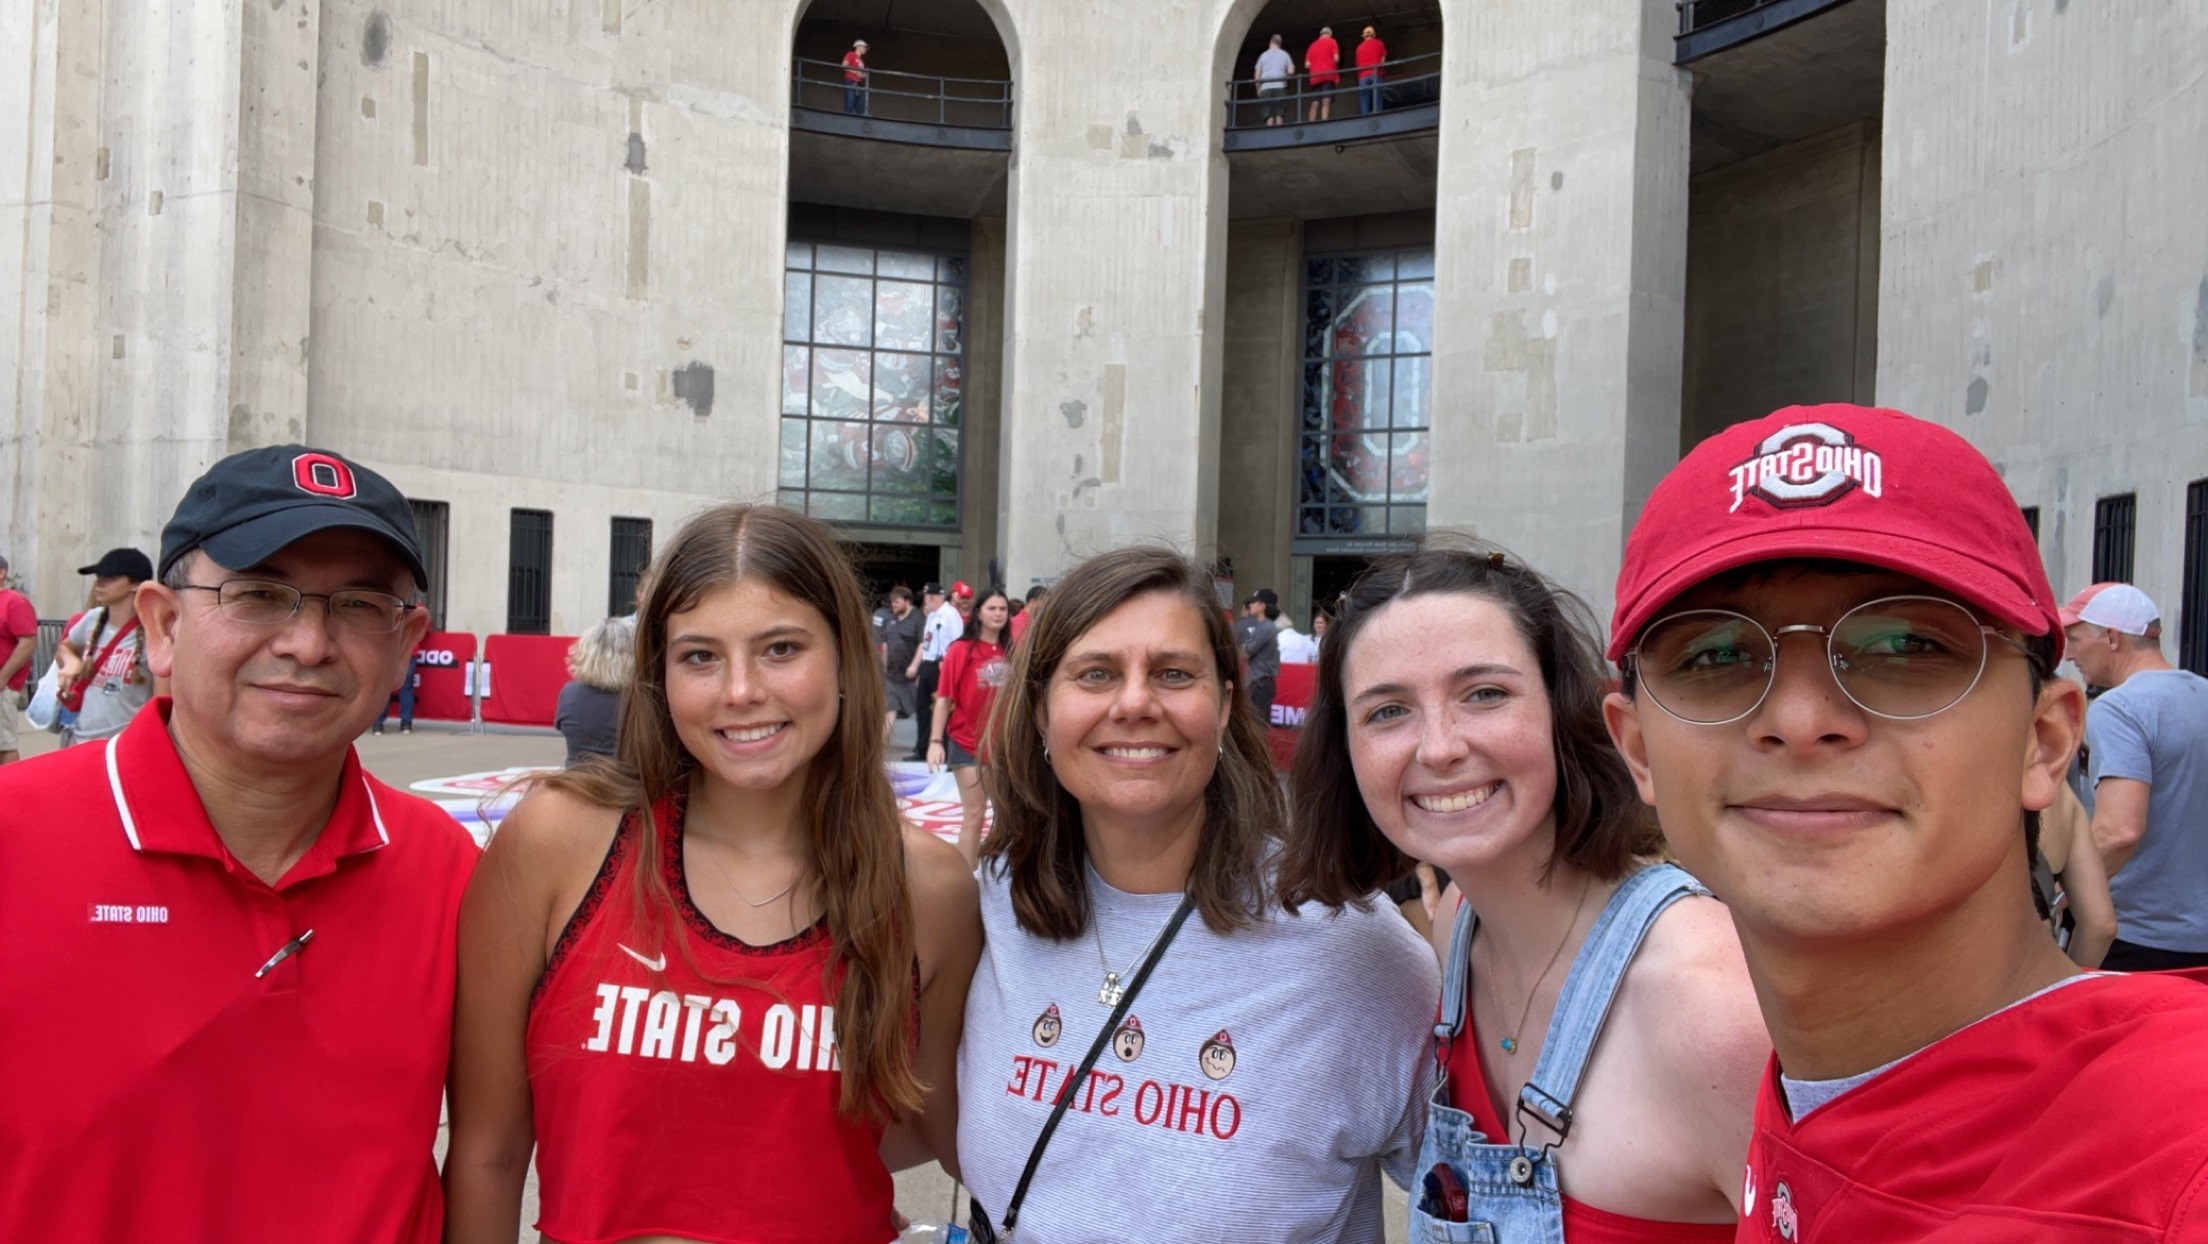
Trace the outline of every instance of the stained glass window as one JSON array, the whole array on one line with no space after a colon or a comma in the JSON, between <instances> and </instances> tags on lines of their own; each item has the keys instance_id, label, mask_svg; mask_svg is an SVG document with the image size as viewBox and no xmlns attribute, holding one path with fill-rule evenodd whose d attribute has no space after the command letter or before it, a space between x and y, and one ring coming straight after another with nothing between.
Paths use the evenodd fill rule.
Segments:
<instances>
[{"instance_id":1,"label":"stained glass window","mask_svg":"<svg viewBox=\"0 0 2208 1244\"><path fill-rule=\"evenodd\" d=\"M838 523L956 530L958 523L963 370L963 257L890 249L792 242L786 263L782 424L779 453L779 496L782 503Z\"/></svg>"},{"instance_id":2,"label":"stained glass window","mask_svg":"<svg viewBox=\"0 0 2208 1244\"><path fill-rule=\"evenodd\" d=\"M1351 544L1384 547L1424 532L1429 471L1434 258L1430 247L1415 250L1315 256L1306 259L1295 545L1298 552L1327 553Z\"/></svg>"}]
</instances>

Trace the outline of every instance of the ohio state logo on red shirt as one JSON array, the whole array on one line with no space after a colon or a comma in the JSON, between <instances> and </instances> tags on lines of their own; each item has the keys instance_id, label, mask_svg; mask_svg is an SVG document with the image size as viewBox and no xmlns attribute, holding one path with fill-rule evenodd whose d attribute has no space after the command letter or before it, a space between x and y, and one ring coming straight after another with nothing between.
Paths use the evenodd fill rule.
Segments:
<instances>
[{"instance_id":1,"label":"ohio state logo on red shirt","mask_svg":"<svg viewBox=\"0 0 2208 1244\"><path fill-rule=\"evenodd\" d=\"M1883 460L1877 452L1858 445L1848 433L1823 422L1813 422L1786 426L1765 438L1754 455L1729 470L1733 511L1737 511L1751 493L1779 509L1829 505L1859 487L1874 499L1883 492Z\"/></svg>"},{"instance_id":2,"label":"ohio state logo on red shirt","mask_svg":"<svg viewBox=\"0 0 2208 1244\"><path fill-rule=\"evenodd\" d=\"M331 455L316 453L298 455L293 462L295 483L303 492L340 499L353 499L357 490L353 474L347 464Z\"/></svg>"}]
</instances>

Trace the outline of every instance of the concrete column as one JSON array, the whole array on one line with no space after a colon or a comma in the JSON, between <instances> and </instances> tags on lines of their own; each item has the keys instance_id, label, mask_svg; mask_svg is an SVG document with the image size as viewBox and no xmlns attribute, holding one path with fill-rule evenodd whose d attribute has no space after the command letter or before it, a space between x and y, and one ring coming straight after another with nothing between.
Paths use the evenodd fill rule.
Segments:
<instances>
[{"instance_id":1,"label":"concrete column","mask_svg":"<svg viewBox=\"0 0 2208 1244\"><path fill-rule=\"evenodd\" d=\"M302 0L155 3L123 20L89 0L44 0L12 8L6 19L9 81L0 114L10 118L8 167L26 170L20 196L1 206L0 226L24 261L9 280L9 359L14 363L8 536L44 607L67 605L80 585L73 568L107 546L129 543L150 550L186 482L228 450L304 434L318 31L315 7Z\"/></svg>"},{"instance_id":2,"label":"concrete column","mask_svg":"<svg viewBox=\"0 0 2208 1244\"><path fill-rule=\"evenodd\" d=\"M1687 221L1689 81L1669 60L1676 12L1669 0L1590 0L1561 6L1541 0L1447 0L1438 179L1434 458L1429 525L1465 528L1497 541L1582 594L1606 616L1622 544L1644 497L1677 456Z\"/></svg>"},{"instance_id":3,"label":"concrete column","mask_svg":"<svg viewBox=\"0 0 2208 1244\"><path fill-rule=\"evenodd\" d=\"M1218 544L1220 554L1233 560L1238 596L1269 585L1289 601L1300 388L1298 369L1302 322L1299 305L1303 243L1302 222L1291 219L1236 221L1229 226L1219 467Z\"/></svg>"},{"instance_id":4,"label":"concrete column","mask_svg":"<svg viewBox=\"0 0 2208 1244\"><path fill-rule=\"evenodd\" d=\"M1010 6L1022 46L1017 150L1009 199L1012 266L1007 324L1006 421L1003 444L1006 569L1014 585L1057 575L1081 556L1135 540L1159 537L1208 556L1215 528L1226 171L1217 143L1218 16L1205 4L1146 9L1138 31L1119 7L1023 0Z\"/></svg>"},{"instance_id":5,"label":"concrete column","mask_svg":"<svg viewBox=\"0 0 2208 1244\"><path fill-rule=\"evenodd\" d=\"M1006 221L999 216L973 220L965 305L966 354L962 416L963 490L961 501L961 559L964 569L985 576L989 560L1000 555L1000 462L1003 427L1003 373L1006 272ZM1005 584L1009 591L1024 592L1026 583Z\"/></svg>"}]
</instances>

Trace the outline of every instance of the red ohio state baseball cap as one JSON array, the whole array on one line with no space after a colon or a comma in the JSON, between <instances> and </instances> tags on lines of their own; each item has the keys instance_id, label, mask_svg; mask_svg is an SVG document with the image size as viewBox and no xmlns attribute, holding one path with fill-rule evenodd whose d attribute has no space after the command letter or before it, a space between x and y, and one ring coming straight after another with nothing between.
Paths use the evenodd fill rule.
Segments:
<instances>
[{"instance_id":1,"label":"red ohio state baseball cap","mask_svg":"<svg viewBox=\"0 0 2208 1244\"><path fill-rule=\"evenodd\" d=\"M1982 452L1945 427L1893 410L1833 404L1790 407L1710 436L1678 463L1653 490L1626 544L1607 656L1616 662L1677 596L1714 575L1754 563L1784 559L1825 559L1864 564L1911 575L1954 595L2028 635L2052 635L2059 660L2063 633L2053 594L2031 532L2007 487Z\"/></svg>"}]
</instances>

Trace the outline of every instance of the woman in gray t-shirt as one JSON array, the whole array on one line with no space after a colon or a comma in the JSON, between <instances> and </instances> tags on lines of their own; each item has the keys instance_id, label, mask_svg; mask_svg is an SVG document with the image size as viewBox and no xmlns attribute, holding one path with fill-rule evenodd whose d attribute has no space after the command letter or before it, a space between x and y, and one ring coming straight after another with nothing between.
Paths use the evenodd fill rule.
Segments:
<instances>
[{"instance_id":1,"label":"woman in gray t-shirt","mask_svg":"<svg viewBox=\"0 0 2208 1244\"><path fill-rule=\"evenodd\" d=\"M1213 600L1210 575L1168 550L1133 548L1092 557L1066 576L1019 646L993 722L995 830L984 846L980 887L986 944L969 993L959 1064L959 1160L979 1207L1001 1229L1037 1138L1061 1097L1069 1103L1017 1211L1017 1238L1029 1244L1105 1241L1372 1241L1381 1235L1381 1173L1407 1178L1430 1069L1429 1030L1439 994L1436 961L1397 914L1384 908L1289 916L1269 899L1271 858L1286 814L1260 725L1237 686L1240 650ZM1155 969L1112 1031L1090 1077L1067 1087L1147 955L1162 942ZM1166 932L1185 901L1193 912L1170 938Z\"/></svg>"}]
</instances>

